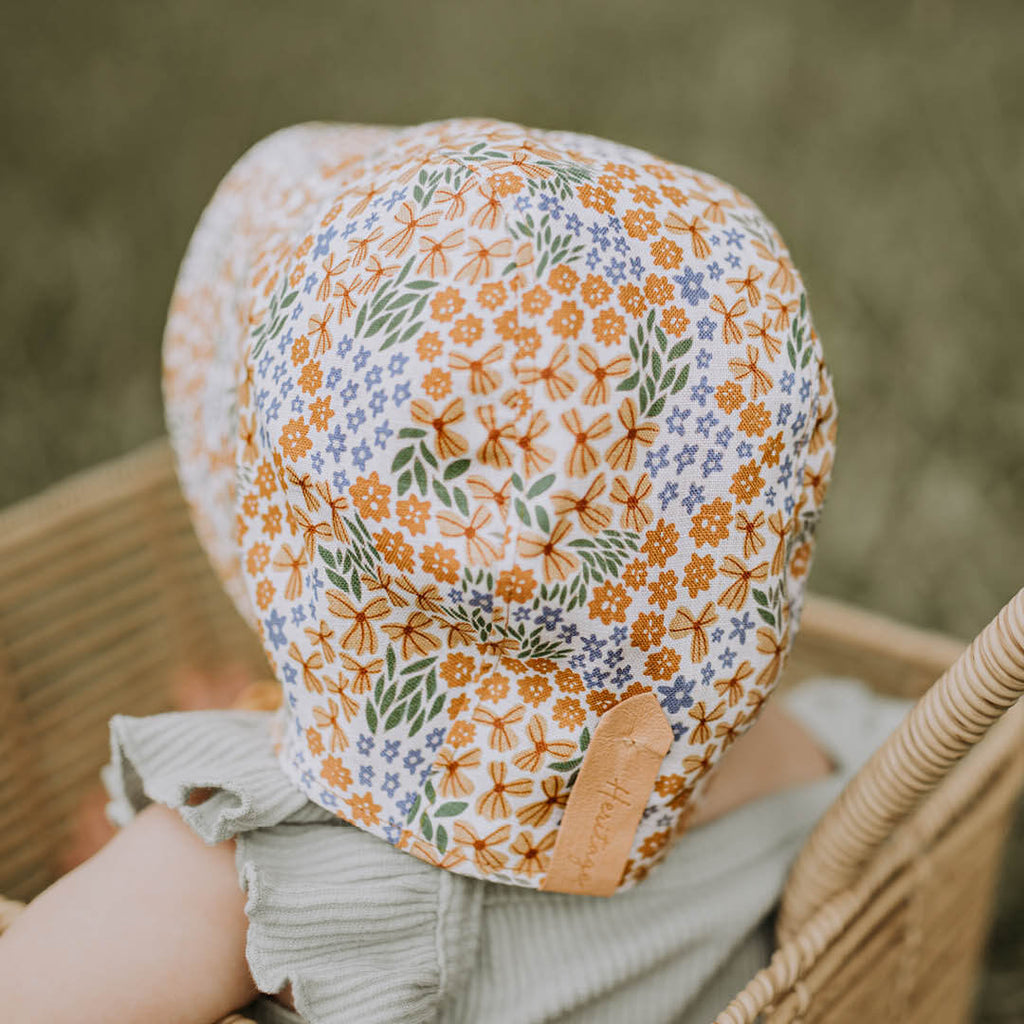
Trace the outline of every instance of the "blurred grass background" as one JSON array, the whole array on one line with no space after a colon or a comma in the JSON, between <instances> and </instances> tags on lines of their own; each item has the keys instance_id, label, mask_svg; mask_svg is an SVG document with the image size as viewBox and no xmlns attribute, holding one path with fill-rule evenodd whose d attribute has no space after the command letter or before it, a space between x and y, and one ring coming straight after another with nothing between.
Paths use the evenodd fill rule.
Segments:
<instances>
[{"instance_id":1,"label":"blurred grass background","mask_svg":"<svg viewBox=\"0 0 1024 1024\"><path fill-rule=\"evenodd\" d=\"M1024 5L1016 2L910 2L805 0L774 4L661 0L473 2L201 2L5 3L0 49L0 219L5 243L0 249L0 506L29 494L73 471L128 450L162 432L158 349L170 290L190 232L219 179L249 145L280 126L314 119L405 124L455 115L484 115L611 137L719 175L750 194L782 231L807 284L816 324L834 374L840 409L839 454L812 575L813 588L916 623L969 637L1024 583L1023 361L1019 357L1024 298ZM979 1022L1024 1022L1024 829L1017 829L979 1007Z\"/></svg>"}]
</instances>

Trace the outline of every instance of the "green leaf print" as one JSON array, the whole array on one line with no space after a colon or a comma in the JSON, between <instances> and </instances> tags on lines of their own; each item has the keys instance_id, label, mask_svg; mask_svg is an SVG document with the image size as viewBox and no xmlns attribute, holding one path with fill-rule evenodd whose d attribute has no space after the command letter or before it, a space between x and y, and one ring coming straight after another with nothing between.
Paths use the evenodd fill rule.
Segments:
<instances>
[{"instance_id":1,"label":"green leaf print","mask_svg":"<svg viewBox=\"0 0 1024 1024\"><path fill-rule=\"evenodd\" d=\"M451 801L438 806L434 811L434 817L453 817L463 812L469 804L467 802L457 801Z\"/></svg>"},{"instance_id":2,"label":"green leaf print","mask_svg":"<svg viewBox=\"0 0 1024 1024\"><path fill-rule=\"evenodd\" d=\"M409 723L411 736L440 713L445 703L445 693L437 694L436 655L420 659L398 670L395 648L389 644L385 655L386 671L380 678L366 707L368 723L372 709L374 722L370 730L386 732L396 728L403 722ZM385 674L389 684L385 683Z\"/></svg>"},{"instance_id":3,"label":"green leaf print","mask_svg":"<svg viewBox=\"0 0 1024 1024\"><path fill-rule=\"evenodd\" d=\"M638 408L640 416L657 417L663 412L668 398L679 393L686 384L689 376L689 363L682 363L692 347L692 338L684 339L669 346L667 335L657 322L657 310L652 308L644 321L638 325L629 342L630 351L640 366L635 372L618 384L617 391L627 392L638 389Z\"/></svg>"},{"instance_id":4,"label":"green leaf print","mask_svg":"<svg viewBox=\"0 0 1024 1024\"><path fill-rule=\"evenodd\" d=\"M397 277L386 279L378 285L371 298L361 306L356 316L354 332L356 338L382 337L377 350L384 351L396 344L405 343L421 331L424 325L421 317L429 291L437 287L437 282L425 279L408 280L415 259L415 255L405 263Z\"/></svg>"},{"instance_id":5,"label":"green leaf print","mask_svg":"<svg viewBox=\"0 0 1024 1024\"><path fill-rule=\"evenodd\" d=\"M583 572L574 579L573 583L582 578L584 596L586 590L586 586L590 581L601 582L607 577L618 578L626 561L630 559L639 548L640 538L636 532L606 529L593 538L579 538L568 542L568 546L573 548L583 563Z\"/></svg>"}]
</instances>

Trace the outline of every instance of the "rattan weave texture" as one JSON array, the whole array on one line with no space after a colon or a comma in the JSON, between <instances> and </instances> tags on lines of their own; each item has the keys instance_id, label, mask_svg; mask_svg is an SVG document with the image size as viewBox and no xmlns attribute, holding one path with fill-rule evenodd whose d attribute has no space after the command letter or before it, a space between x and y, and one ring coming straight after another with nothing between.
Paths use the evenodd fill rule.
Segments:
<instances>
[{"instance_id":1,"label":"rattan weave texture","mask_svg":"<svg viewBox=\"0 0 1024 1024\"><path fill-rule=\"evenodd\" d=\"M809 596L782 686L819 673L860 677L882 692L925 697L835 803L809 840L789 878L780 913L780 945L772 960L717 1018L721 1024L800 1022L961 1022L968 1014L1005 836L1024 777L1024 705L1016 703L1024 687L1024 591L1020 592L969 647L953 638L912 628L826 598ZM0 823L0 893L0 932L21 906L55 879L72 817L108 755L107 720L114 713L142 715L169 709L172 684L183 672L241 665L266 676L264 656L213 575L194 537L166 442L160 439L125 457L91 470L0 514ZM245 1024L237 1013L221 1023Z\"/></svg>"}]
</instances>

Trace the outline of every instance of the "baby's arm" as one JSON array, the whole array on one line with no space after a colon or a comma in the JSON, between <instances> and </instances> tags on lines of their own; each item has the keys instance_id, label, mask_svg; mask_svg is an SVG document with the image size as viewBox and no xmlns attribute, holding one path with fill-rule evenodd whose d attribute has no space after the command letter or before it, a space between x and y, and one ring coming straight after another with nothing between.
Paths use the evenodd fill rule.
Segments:
<instances>
[{"instance_id":1,"label":"baby's arm","mask_svg":"<svg viewBox=\"0 0 1024 1024\"><path fill-rule=\"evenodd\" d=\"M5 1020L25 1024L70 1020L80 1024L144 1024L209 1024L257 995L244 955L247 924L235 867L233 841L207 846L172 810L154 803L142 811L101 850L34 900L0 939L0 1002Z\"/></svg>"}]
</instances>

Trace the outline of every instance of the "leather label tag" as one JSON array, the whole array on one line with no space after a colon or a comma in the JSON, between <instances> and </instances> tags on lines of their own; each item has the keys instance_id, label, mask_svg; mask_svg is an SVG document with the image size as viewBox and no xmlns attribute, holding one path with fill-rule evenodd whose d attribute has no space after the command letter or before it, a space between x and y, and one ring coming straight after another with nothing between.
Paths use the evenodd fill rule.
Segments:
<instances>
[{"instance_id":1,"label":"leather label tag","mask_svg":"<svg viewBox=\"0 0 1024 1024\"><path fill-rule=\"evenodd\" d=\"M613 707L601 717L586 752L576 780L570 792L546 874L539 887L544 890L609 897L616 890L640 820L661 765L674 737L670 723L653 692L636 694Z\"/></svg>"}]
</instances>

